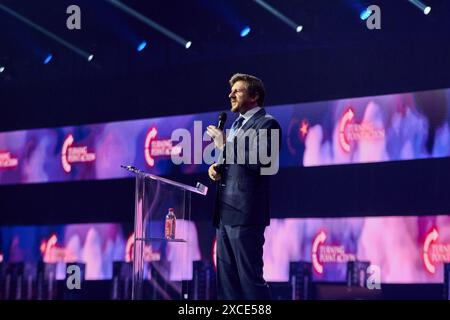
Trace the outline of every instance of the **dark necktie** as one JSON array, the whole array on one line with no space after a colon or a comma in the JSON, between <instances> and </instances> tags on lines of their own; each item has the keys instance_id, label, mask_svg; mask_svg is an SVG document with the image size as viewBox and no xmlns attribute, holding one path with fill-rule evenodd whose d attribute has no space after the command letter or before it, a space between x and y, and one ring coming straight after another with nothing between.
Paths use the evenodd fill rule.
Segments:
<instances>
[{"instance_id":1,"label":"dark necktie","mask_svg":"<svg viewBox=\"0 0 450 320\"><path fill-rule=\"evenodd\" d=\"M244 122L244 117L241 116L239 117L234 121L232 126L232 130L236 131L241 127L243 122Z\"/></svg>"}]
</instances>

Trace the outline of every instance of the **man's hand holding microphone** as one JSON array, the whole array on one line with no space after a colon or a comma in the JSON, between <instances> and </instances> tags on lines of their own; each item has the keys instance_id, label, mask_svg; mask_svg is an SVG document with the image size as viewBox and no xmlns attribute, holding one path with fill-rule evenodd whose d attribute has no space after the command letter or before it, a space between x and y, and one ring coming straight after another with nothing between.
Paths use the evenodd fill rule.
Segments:
<instances>
[{"instance_id":1,"label":"man's hand holding microphone","mask_svg":"<svg viewBox=\"0 0 450 320\"><path fill-rule=\"evenodd\" d=\"M223 111L219 116L218 127L211 125L207 127L207 133L213 140L216 148L222 152L223 152L225 143L226 143L226 138L223 130L227 118L227 114ZM214 163L209 167L208 172L209 177L214 181L220 180L221 176L220 171L221 173L221 169L222 163Z\"/></svg>"}]
</instances>

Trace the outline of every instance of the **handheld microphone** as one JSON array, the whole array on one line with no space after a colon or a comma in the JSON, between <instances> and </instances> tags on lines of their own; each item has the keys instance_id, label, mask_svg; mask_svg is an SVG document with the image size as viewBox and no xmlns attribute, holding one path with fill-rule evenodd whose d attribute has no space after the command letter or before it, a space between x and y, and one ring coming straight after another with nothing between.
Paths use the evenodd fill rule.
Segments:
<instances>
[{"instance_id":1,"label":"handheld microphone","mask_svg":"<svg viewBox=\"0 0 450 320\"><path fill-rule=\"evenodd\" d=\"M218 129L223 131L225 124L225 123L227 119L227 113L225 112L221 112L223 113L220 113L219 117L219 121L217 127Z\"/></svg>"},{"instance_id":2,"label":"handheld microphone","mask_svg":"<svg viewBox=\"0 0 450 320\"><path fill-rule=\"evenodd\" d=\"M225 123L227 119L227 113L225 112L223 112L219 114L219 119L218 123L217 128L223 131L224 129ZM222 169L222 163L219 163L214 169L217 173L221 173ZM223 156L221 161L223 162L224 158Z\"/></svg>"}]
</instances>

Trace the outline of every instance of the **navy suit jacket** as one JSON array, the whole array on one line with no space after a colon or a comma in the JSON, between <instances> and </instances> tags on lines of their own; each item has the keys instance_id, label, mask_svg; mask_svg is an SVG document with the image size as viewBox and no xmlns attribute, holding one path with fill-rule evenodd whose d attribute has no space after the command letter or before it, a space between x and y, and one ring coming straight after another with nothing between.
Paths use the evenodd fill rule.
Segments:
<instances>
[{"instance_id":1,"label":"navy suit jacket","mask_svg":"<svg viewBox=\"0 0 450 320\"><path fill-rule=\"evenodd\" d=\"M225 163L222 168L221 178L217 184L217 197L215 205L213 224L218 227L220 221L225 225L269 225L270 221L270 175L261 175L261 168L270 166L270 163L263 165L258 157L255 165L249 161L249 152L252 147L250 143L246 143L244 148L237 149L238 146L237 141L238 137L245 133L250 129L255 129L259 138L259 129L267 129L267 134L265 139L256 139L258 149L262 145L267 144L269 155L276 150L271 150L271 129L279 129L279 140L278 146L281 147L281 128L276 119L266 113L263 108L256 113L243 125L239 131L239 135L234 138L234 145L227 142L224 153L226 153L226 149L234 146L235 154L233 163ZM237 164L237 156L240 151L245 158L245 164Z\"/></svg>"}]
</instances>

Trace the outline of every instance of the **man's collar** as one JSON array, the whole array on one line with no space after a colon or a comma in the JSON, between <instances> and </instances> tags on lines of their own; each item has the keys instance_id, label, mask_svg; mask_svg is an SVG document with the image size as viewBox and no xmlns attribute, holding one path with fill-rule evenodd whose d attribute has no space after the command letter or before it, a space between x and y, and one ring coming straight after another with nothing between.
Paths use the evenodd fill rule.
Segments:
<instances>
[{"instance_id":1,"label":"man's collar","mask_svg":"<svg viewBox=\"0 0 450 320\"><path fill-rule=\"evenodd\" d=\"M240 116L244 117L245 120L248 120L249 119L260 110L261 110L261 107L257 106L258 107L255 107L249 110L244 114L240 114Z\"/></svg>"}]
</instances>

